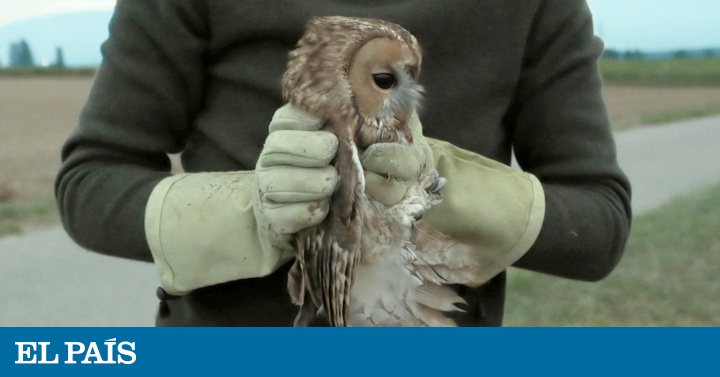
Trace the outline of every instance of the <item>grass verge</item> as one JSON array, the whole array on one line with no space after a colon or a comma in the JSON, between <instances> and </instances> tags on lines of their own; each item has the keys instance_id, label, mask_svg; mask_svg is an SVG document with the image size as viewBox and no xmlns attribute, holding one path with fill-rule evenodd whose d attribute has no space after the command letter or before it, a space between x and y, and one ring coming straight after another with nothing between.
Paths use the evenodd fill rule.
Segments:
<instances>
[{"instance_id":1,"label":"grass verge","mask_svg":"<svg viewBox=\"0 0 720 377\"><path fill-rule=\"evenodd\" d=\"M96 72L96 68L54 68L32 67L6 67L4 68L0 68L0 77L31 77L35 76L40 77L56 76L67 77L75 77L79 76L84 77L90 77L94 76Z\"/></svg>"},{"instance_id":2,"label":"grass verge","mask_svg":"<svg viewBox=\"0 0 720 377\"><path fill-rule=\"evenodd\" d=\"M655 61L603 59L600 62L600 70L604 80L609 83L622 84L651 85L720 85L720 58L708 58L706 59L686 59Z\"/></svg>"},{"instance_id":3,"label":"grass verge","mask_svg":"<svg viewBox=\"0 0 720 377\"><path fill-rule=\"evenodd\" d=\"M720 114L720 106L710 106L698 108L679 110L644 116L640 118L640 125L656 125L698 118Z\"/></svg>"},{"instance_id":4,"label":"grass verge","mask_svg":"<svg viewBox=\"0 0 720 377\"><path fill-rule=\"evenodd\" d=\"M610 277L598 283L577 282L514 269L510 275L505 325L511 326L720 326L720 277L717 270L720 263L720 184L693 196L677 200L660 209L635 219L623 260Z\"/></svg>"},{"instance_id":5,"label":"grass verge","mask_svg":"<svg viewBox=\"0 0 720 377\"><path fill-rule=\"evenodd\" d=\"M20 233L25 230L54 224L58 222L58 218L57 209L53 198L48 198L36 202L26 203L0 203L0 236L3 236Z\"/></svg>"}]
</instances>

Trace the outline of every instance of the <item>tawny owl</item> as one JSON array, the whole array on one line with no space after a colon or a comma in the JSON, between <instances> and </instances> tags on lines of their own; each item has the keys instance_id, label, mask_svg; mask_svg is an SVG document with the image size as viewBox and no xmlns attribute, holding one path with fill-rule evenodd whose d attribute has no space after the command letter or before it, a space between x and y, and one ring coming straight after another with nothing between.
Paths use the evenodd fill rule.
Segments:
<instances>
[{"instance_id":1,"label":"tawny owl","mask_svg":"<svg viewBox=\"0 0 720 377\"><path fill-rule=\"evenodd\" d=\"M456 324L442 313L461 310L457 305L465 302L446 284L476 285L474 272L478 267L472 251L418 221L425 211L442 200L438 190L445 184L434 169L422 175L399 203L389 207L366 195L364 175L360 157L364 149L375 143L414 144L409 124L421 99L422 87L416 82L421 66L421 52L415 37L398 25L381 20L339 17L312 18L297 46L289 55L288 69L283 78L283 96L292 104L325 120L324 129L338 136L339 145L334 164L340 175L340 181L330 203L329 214L321 224L301 231L296 235L297 258L289 274L288 288L292 301L301 306L295 325L306 325L318 315L324 315L332 326L451 326Z\"/></svg>"}]
</instances>

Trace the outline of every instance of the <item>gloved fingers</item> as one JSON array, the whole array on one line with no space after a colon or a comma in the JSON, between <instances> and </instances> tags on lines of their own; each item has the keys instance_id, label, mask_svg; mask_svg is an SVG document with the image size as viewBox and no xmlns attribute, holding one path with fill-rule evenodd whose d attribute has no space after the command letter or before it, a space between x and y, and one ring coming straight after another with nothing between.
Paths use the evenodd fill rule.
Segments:
<instances>
[{"instance_id":1,"label":"gloved fingers","mask_svg":"<svg viewBox=\"0 0 720 377\"><path fill-rule=\"evenodd\" d=\"M284 130L311 131L320 130L324 124L323 120L296 107L289 104L286 104L277 110L273 116L269 126L269 133Z\"/></svg>"},{"instance_id":2,"label":"gloved fingers","mask_svg":"<svg viewBox=\"0 0 720 377\"><path fill-rule=\"evenodd\" d=\"M339 178L336 170L330 166L326 166L322 168L306 168L285 166L269 169L256 171L258 186L262 201L268 203L289 203L298 202L315 201L329 198L336 188Z\"/></svg>"},{"instance_id":3,"label":"gloved fingers","mask_svg":"<svg viewBox=\"0 0 720 377\"><path fill-rule=\"evenodd\" d=\"M407 191L414 182L415 181L410 181L400 180L375 173L371 171L365 170L365 178L366 184L365 193L370 197L388 206L392 206L401 201Z\"/></svg>"},{"instance_id":4,"label":"gloved fingers","mask_svg":"<svg viewBox=\"0 0 720 377\"><path fill-rule=\"evenodd\" d=\"M271 133L267 138L258 162L258 167L263 168L281 165L286 165L304 167L322 167L327 166L334 157L337 151L338 143L337 137L332 133L324 131L317 131L313 132L290 130L284 130Z\"/></svg>"},{"instance_id":5,"label":"gloved fingers","mask_svg":"<svg viewBox=\"0 0 720 377\"><path fill-rule=\"evenodd\" d=\"M423 171L427 169L428 162L427 157L433 155L429 147L421 146L405 146L394 143L376 143L367 148L361 157L361 163L365 169L383 175L407 181L416 181Z\"/></svg>"},{"instance_id":6,"label":"gloved fingers","mask_svg":"<svg viewBox=\"0 0 720 377\"><path fill-rule=\"evenodd\" d=\"M329 198L324 200L299 202L295 203L284 203L280 204L266 203L263 204L263 215L276 233L281 234L290 234L295 233L305 228L319 224L327 216L329 209Z\"/></svg>"},{"instance_id":7,"label":"gloved fingers","mask_svg":"<svg viewBox=\"0 0 720 377\"><path fill-rule=\"evenodd\" d=\"M427 144L421 146L417 146L414 148L418 148L423 153L424 157L425 164L422 173L423 175L431 170L435 169L435 164L434 157L432 149L423 137L423 141Z\"/></svg>"}]
</instances>

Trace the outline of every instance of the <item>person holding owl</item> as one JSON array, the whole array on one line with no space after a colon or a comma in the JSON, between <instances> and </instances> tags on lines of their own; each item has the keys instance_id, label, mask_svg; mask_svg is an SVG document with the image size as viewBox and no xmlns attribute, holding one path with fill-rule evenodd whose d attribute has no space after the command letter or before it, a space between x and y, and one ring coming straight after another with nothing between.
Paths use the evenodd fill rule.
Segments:
<instances>
[{"instance_id":1,"label":"person holding owl","mask_svg":"<svg viewBox=\"0 0 720 377\"><path fill-rule=\"evenodd\" d=\"M110 37L103 47L104 59L77 127L63 147L63 164L56 180L56 195L64 226L79 245L104 254L154 262L158 267L163 302L157 325L228 326L292 325L297 310L287 295L287 274L293 258L292 234L322 222L339 176L330 164L337 149L337 137L320 129L324 121L283 103L279 85L288 57L308 20L315 16L336 15L383 19L403 26L417 37L423 52L421 83L426 88L419 122L412 123L416 145L378 144L368 147L361 157L368 192L388 206L397 203L420 171L432 166L450 182L444 191L446 202L427 213L426 220L444 232L474 247L483 265L480 287L453 286L467 304L467 311L454 317L458 325L497 326L502 324L507 269L511 266L573 279L595 281L606 277L620 260L630 228L630 185L616 162L614 143L601 91L597 62L603 43L593 34L591 14L584 0L482 1L384 0L357 4L340 1L270 2L179 0L119 0L110 27ZM171 175L168 154L181 152L185 174ZM523 171L508 168L513 151Z\"/></svg>"}]
</instances>

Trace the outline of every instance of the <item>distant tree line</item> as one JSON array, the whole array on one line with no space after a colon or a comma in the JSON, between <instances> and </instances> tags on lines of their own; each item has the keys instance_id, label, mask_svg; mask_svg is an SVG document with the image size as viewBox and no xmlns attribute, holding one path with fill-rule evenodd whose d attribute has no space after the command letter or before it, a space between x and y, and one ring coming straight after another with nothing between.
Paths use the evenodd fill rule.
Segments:
<instances>
[{"instance_id":1,"label":"distant tree line","mask_svg":"<svg viewBox=\"0 0 720 377\"><path fill-rule=\"evenodd\" d=\"M677 50L669 52L659 53L647 53L638 49L621 51L622 50L610 49L606 49L603 53L602 57L606 59L623 60L665 60L674 59L678 60L683 59L690 59L713 58L720 57L720 49L690 50Z\"/></svg>"},{"instance_id":2,"label":"distant tree line","mask_svg":"<svg viewBox=\"0 0 720 377\"><path fill-rule=\"evenodd\" d=\"M10 50L8 66L11 67L38 67L34 59L29 43L24 39L10 44ZM57 47L55 60L52 64L42 65L49 68L65 68L64 54L62 47Z\"/></svg>"},{"instance_id":3,"label":"distant tree line","mask_svg":"<svg viewBox=\"0 0 720 377\"><path fill-rule=\"evenodd\" d=\"M33 67L34 65L33 56L29 44L24 40L15 43L11 43L10 48L9 65L12 67Z\"/></svg>"}]
</instances>

